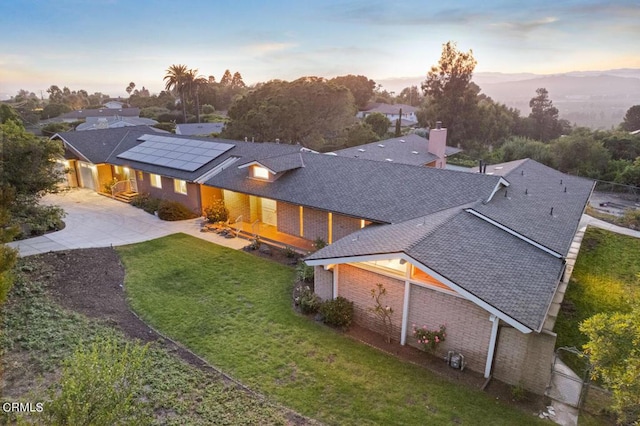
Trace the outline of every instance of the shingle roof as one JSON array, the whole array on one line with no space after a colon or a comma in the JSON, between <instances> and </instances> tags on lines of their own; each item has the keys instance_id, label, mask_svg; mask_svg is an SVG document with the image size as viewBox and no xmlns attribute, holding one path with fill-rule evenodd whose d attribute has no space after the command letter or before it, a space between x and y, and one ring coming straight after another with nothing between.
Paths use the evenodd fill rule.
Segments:
<instances>
[{"instance_id":1,"label":"shingle roof","mask_svg":"<svg viewBox=\"0 0 640 426\"><path fill-rule=\"evenodd\" d=\"M388 253L404 253L447 279L469 293L533 330L540 330L544 322L548 307L555 292L563 266L563 261L490 224L457 207L399 224L369 226L336 242L309 256L307 260L317 260Z\"/></svg>"},{"instance_id":2,"label":"shingle roof","mask_svg":"<svg viewBox=\"0 0 640 426\"><path fill-rule=\"evenodd\" d=\"M176 134L181 135L208 135L212 133L221 133L225 126L225 123L219 122L214 123L198 123L176 124Z\"/></svg>"},{"instance_id":3,"label":"shingle roof","mask_svg":"<svg viewBox=\"0 0 640 426\"><path fill-rule=\"evenodd\" d=\"M269 183L247 178L247 173L245 169L230 168L207 181L208 185L230 190L301 205L384 223L397 223L455 206L488 198L500 180L498 176L476 175L469 173L398 164L303 152L304 167L289 171L275 181Z\"/></svg>"},{"instance_id":4,"label":"shingle roof","mask_svg":"<svg viewBox=\"0 0 640 426\"><path fill-rule=\"evenodd\" d=\"M269 169L275 173L280 173L286 171L293 170L304 166L302 155L299 151L295 153L287 154L264 158L258 160L256 161Z\"/></svg>"},{"instance_id":5,"label":"shingle roof","mask_svg":"<svg viewBox=\"0 0 640 426\"><path fill-rule=\"evenodd\" d=\"M432 162L438 159L438 156L428 152L429 140L416 134L409 134L404 136L370 143L335 151L336 155L355 158L359 158L377 161L386 161L390 159L397 163L421 166ZM452 147L446 147L446 155L452 155L462 150Z\"/></svg>"},{"instance_id":6,"label":"shingle roof","mask_svg":"<svg viewBox=\"0 0 640 426\"><path fill-rule=\"evenodd\" d=\"M556 170L531 160L523 160L513 164L505 164L507 172L504 177L510 183L509 187L500 189L489 203L475 207L478 212L559 253L564 256L567 254L577 227L594 184L591 180L564 174Z\"/></svg>"},{"instance_id":7,"label":"shingle roof","mask_svg":"<svg viewBox=\"0 0 640 426\"><path fill-rule=\"evenodd\" d=\"M60 118L67 119L83 119L89 117L102 117L115 116L138 117L140 112L140 108L121 108L117 109L111 108L103 108L101 109L91 109L72 111L68 113L63 114Z\"/></svg>"}]
</instances>

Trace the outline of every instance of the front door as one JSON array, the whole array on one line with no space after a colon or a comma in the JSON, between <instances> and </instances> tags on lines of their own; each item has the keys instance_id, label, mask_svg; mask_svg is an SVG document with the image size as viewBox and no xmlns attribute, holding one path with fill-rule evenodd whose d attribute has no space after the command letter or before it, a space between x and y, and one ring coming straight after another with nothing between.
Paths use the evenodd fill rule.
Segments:
<instances>
[{"instance_id":1,"label":"front door","mask_svg":"<svg viewBox=\"0 0 640 426\"><path fill-rule=\"evenodd\" d=\"M277 226L277 202L274 200L263 198L261 200L262 218L262 222L270 225Z\"/></svg>"}]
</instances>

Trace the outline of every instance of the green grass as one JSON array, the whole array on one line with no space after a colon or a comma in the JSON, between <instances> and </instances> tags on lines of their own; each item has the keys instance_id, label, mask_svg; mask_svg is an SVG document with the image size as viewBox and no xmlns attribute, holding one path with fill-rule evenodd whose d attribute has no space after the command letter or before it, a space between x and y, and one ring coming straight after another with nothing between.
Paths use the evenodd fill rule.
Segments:
<instances>
[{"instance_id":1,"label":"green grass","mask_svg":"<svg viewBox=\"0 0 640 426\"><path fill-rule=\"evenodd\" d=\"M2 369L5 374L5 391L10 392L3 400L26 402L46 401L55 388L62 362L70 356L76 347L87 347L90 343L110 337L119 342L126 342L123 335L108 325L62 309L47 296L43 283L53 273L35 262L23 260L16 281L2 314L0 349L2 356ZM229 425L248 424L287 424L287 411L232 386L226 385L220 378L191 366L157 346L152 345L147 352L148 364L144 369L145 387L143 398L155 415L148 424L178 425L191 424L225 424ZM0 413L0 424L32 424L49 424L46 409L41 415Z\"/></svg>"},{"instance_id":2,"label":"green grass","mask_svg":"<svg viewBox=\"0 0 640 426\"><path fill-rule=\"evenodd\" d=\"M586 319L600 312L608 313L617 311L630 312L632 302L640 300L640 239L613 233L605 230L589 227L585 235L565 298L565 302L557 321L555 330L558 335L557 346L574 346L581 349L587 338L579 330L579 324Z\"/></svg>"},{"instance_id":3,"label":"green grass","mask_svg":"<svg viewBox=\"0 0 640 426\"><path fill-rule=\"evenodd\" d=\"M479 420L486 425L537 424L537 418L493 399L480 391L465 388L435 376L425 369L399 360L355 341L293 312L291 300L294 271L287 267L237 251L214 245L183 234L179 234L148 242L118 248L127 272L125 287L133 309L158 329L184 344L216 366L272 399L308 416L330 424L477 424Z\"/></svg>"}]
</instances>

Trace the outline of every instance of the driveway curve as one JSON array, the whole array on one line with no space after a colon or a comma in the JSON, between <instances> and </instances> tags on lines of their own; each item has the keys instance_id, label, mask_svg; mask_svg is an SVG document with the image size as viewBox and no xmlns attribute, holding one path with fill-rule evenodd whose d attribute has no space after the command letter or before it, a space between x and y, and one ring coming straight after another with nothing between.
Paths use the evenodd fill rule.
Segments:
<instances>
[{"instance_id":1,"label":"driveway curve","mask_svg":"<svg viewBox=\"0 0 640 426\"><path fill-rule=\"evenodd\" d=\"M63 230L24 240L12 242L7 245L19 250L20 256L26 256L54 251L85 248L116 246L141 242L158 238L175 233L185 233L221 245L235 249L240 249L249 243L245 240L237 238L228 239L213 233L200 233L202 218L175 222L162 221L155 216L129 205L98 194L88 189L73 189L56 194L49 194L42 199L43 204L57 205L63 208L67 214L64 220L66 225Z\"/></svg>"}]
</instances>

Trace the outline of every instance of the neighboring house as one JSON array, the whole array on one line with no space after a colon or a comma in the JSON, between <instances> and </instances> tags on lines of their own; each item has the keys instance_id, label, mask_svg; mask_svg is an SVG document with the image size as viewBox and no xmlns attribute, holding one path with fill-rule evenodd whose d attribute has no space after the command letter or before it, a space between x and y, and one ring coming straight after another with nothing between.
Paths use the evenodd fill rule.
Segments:
<instances>
[{"instance_id":1,"label":"neighboring house","mask_svg":"<svg viewBox=\"0 0 640 426\"><path fill-rule=\"evenodd\" d=\"M457 148L446 146L447 129L441 128L431 129L428 140L416 134L409 134L404 136L343 149L334 152L339 156L343 156L378 161L385 161L420 166L446 168L446 157L462 151Z\"/></svg>"},{"instance_id":2,"label":"neighboring house","mask_svg":"<svg viewBox=\"0 0 640 426\"><path fill-rule=\"evenodd\" d=\"M305 258L307 263L315 267L315 291L323 300L343 296L355 303L355 322L378 332L383 329L372 312L371 290L380 282L388 292L383 302L393 308L393 339L401 344L419 346L411 334L412 324L435 329L446 324L447 338L438 349L438 356L454 350L463 354L468 368L542 394L549 382L556 338L553 329L569 273L564 268L571 245L579 243L577 228L594 182L561 173L532 160L522 160L488 167L485 173L469 173L390 162L308 152L292 145L199 138L157 133L151 128L130 128L61 133L53 137L63 140L69 165L79 176L78 185L99 188L102 181L118 176L134 184L137 191L183 202L195 211L202 211L214 197L223 199L230 214L232 228L251 236L259 235L264 242L310 251L313 241L321 238L329 245Z\"/></svg>"},{"instance_id":3,"label":"neighboring house","mask_svg":"<svg viewBox=\"0 0 640 426\"><path fill-rule=\"evenodd\" d=\"M177 135L200 136L206 136L214 134L220 134L224 128L225 123L219 122L213 123L199 123L177 124L175 132Z\"/></svg>"},{"instance_id":4,"label":"neighboring house","mask_svg":"<svg viewBox=\"0 0 640 426\"><path fill-rule=\"evenodd\" d=\"M112 117L139 117L140 112L140 108L124 108L116 109L105 108L101 109L89 109L73 111L62 115L58 118L65 122L72 122L95 117L96 118L103 117L101 118Z\"/></svg>"},{"instance_id":5,"label":"neighboring house","mask_svg":"<svg viewBox=\"0 0 640 426\"><path fill-rule=\"evenodd\" d=\"M158 123L157 121L149 118L133 117L126 117L116 116L114 117L88 117L85 122L77 126L75 130L80 131L102 129L127 127L138 126L150 126Z\"/></svg>"},{"instance_id":6,"label":"neighboring house","mask_svg":"<svg viewBox=\"0 0 640 426\"><path fill-rule=\"evenodd\" d=\"M122 109L126 103L118 101L112 101L114 100L106 102L103 106L106 108L111 109Z\"/></svg>"},{"instance_id":7,"label":"neighboring house","mask_svg":"<svg viewBox=\"0 0 640 426\"><path fill-rule=\"evenodd\" d=\"M368 115L375 112L385 115L391 122L394 126L397 119L401 117L402 121L401 126L405 127L417 124L418 120L416 114L418 108L410 105L402 104L371 103L364 109L358 112L357 117L364 119ZM400 112L402 112L402 116L400 116Z\"/></svg>"}]
</instances>

